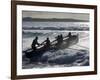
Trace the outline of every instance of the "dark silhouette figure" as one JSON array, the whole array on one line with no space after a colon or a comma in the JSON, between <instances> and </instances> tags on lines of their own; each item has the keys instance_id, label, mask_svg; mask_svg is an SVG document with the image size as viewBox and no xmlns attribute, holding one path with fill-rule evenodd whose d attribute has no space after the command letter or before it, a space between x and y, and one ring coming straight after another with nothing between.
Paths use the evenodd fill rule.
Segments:
<instances>
[{"instance_id":1,"label":"dark silhouette figure","mask_svg":"<svg viewBox=\"0 0 100 80\"><path fill-rule=\"evenodd\" d=\"M63 37L62 34L60 35L58 35L56 41L57 39L57 42L56 47L60 47L60 45L61 45L63 41Z\"/></svg>"},{"instance_id":2,"label":"dark silhouette figure","mask_svg":"<svg viewBox=\"0 0 100 80\"><path fill-rule=\"evenodd\" d=\"M47 49L49 49L51 44L49 38L48 38L44 41L45 43L44 48Z\"/></svg>"},{"instance_id":3,"label":"dark silhouette figure","mask_svg":"<svg viewBox=\"0 0 100 80\"><path fill-rule=\"evenodd\" d=\"M36 37L33 41L31 46L34 51L36 51L36 45L39 45L38 41L38 37Z\"/></svg>"},{"instance_id":4,"label":"dark silhouette figure","mask_svg":"<svg viewBox=\"0 0 100 80\"><path fill-rule=\"evenodd\" d=\"M63 41L63 38L62 33L59 38L60 39L60 43L64 42Z\"/></svg>"},{"instance_id":5,"label":"dark silhouette figure","mask_svg":"<svg viewBox=\"0 0 100 80\"><path fill-rule=\"evenodd\" d=\"M61 42L59 40L60 36L59 35L56 37L57 43Z\"/></svg>"},{"instance_id":6,"label":"dark silhouette figure","mask_svg":"<svg viewBox=\"0 0 100 80\"><path fill-rule=\"evenodd\" d=\"M71 36L72 36L70 31L68 34L69 39Z\"/></svg>"}]
</instances>

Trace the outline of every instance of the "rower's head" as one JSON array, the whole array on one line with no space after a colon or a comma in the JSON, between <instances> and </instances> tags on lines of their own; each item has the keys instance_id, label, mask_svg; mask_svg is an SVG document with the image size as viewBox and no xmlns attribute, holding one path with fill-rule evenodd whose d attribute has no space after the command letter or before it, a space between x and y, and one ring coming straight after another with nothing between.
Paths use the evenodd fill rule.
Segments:
<instances>
[{"instance_id":1,"label":"rower's head","mask_svg":"<svg viewBox=\"0 0 100 80\"><path fill-rule=\"evenodd\" d=\"M68 33L71 34L71 32Z\"/></svg>"},{"instance_id":2,"label":"rower's head","mask_svg":"<svg viewBox=\"0 0 100 80\"><path fill-rule=\"evenodd\" d=\"M49 37L47 37L47 40L49 40Z\"/></svg>"},{"instance_id":3,"label":"rower's head","mask_svg":"<svg viewBox=\"0 0 100 80\"><path fill-rule=\"evenodd\" d=\"M37 35L35 39L38 39Z\"/></svg>"}]
</instances>

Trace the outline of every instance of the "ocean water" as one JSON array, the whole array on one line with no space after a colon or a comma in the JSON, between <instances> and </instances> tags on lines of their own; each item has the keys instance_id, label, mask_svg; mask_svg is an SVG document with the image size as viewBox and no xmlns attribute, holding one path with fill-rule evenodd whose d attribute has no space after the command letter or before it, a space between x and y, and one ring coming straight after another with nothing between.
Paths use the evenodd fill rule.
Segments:
<instances>
[{"instance_id":1,"label":"ocean water","mask_svg":"<svg viewBox=\"0 0 100 80\"><path fill-rule=\"evenodd\" d=\"M23 21L23 25L22 23L24 29L24 27L40 27L42 27L40 28L49 27L57 27L55 28L63 27L67 28L68 27L89 27L89 22L33 22L29 21L31 22L27 21Z\"/></svg>"},{"instance_id":2,"label":"ocean water","mask_svg":"<svg viewBox=\"0 0 100 80\"><path fill-rule=\"evenodd\" d=\"M89 30L84 30L84 29L79 30L79 29L74 31L73 29L69 30L67 30L69 26L70 27L79 27L77 28L88 27L89 29L89 23L87 22L23 22L22 33L22 50L24 51L31 48L31 46L33 39L37 36L39 37L38 42L41 43L48 37L50 38L50 42L51 41L55 40L55 37L58 35L62 34L63 36L67 36L69 32L72 32L72 36L73 35L79 34L79 41L78 43L74 45L69 47L69 48L62 49L55 51L52 52L50 51L45 52L42 56L41 58L40 56L40 61L33 63L35 62L31 63L30 64L30 59L26 58L24 53L23 52L22 68L24 69L37 68L54 67L64 67L81 66L89 66ZM55 27L55 29L53 30L50 28ZM63 27L64 30L60 29Z\"/></svg>"},{"instance_id":3,"label":"ocean water","mask_svg":"<svg viewBox=\"0 0 100 80\"><path fill-rule=\"evenodd\" d=\"M22 26L23 24L23 29L28 29L32 30L30 29L39 30L37 29L42 30L65 30L70 31L68 30L73 31L73 30L76 31L87 31L85 30L89 31L89 22L23 22Z\"/></svg>"}]
</instances>

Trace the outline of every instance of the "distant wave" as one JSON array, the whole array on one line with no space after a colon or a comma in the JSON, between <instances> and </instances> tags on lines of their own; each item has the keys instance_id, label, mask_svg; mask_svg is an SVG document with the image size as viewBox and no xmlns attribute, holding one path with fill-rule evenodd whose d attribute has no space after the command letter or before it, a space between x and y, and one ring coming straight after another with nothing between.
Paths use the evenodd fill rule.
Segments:
<instances>
[{"instance_id":1,"label":"distant wave","mask_svg":"<svg viewBox=\"0 0 100 80\"><path fill-rule=\"evenodd\" d=\"M68 27L41 27L43 28L39 27L25 27L22 29L27 30L65 30L74 31L72 30L77 31L89 31L89 27L75 27L72 26Z\"/></svg>"},{"instance_id":2,"label":"distant wave","mask_svg":"<svg viewBox=\"0 0 100 80\"><path fill-rule=\"evenodd\" d=\"M31 32L29 31L25 32L27 31L22 31L22 32L24 39L26 36L26 38L34 36L40 36L45 35L41 32Z\"/></svg>"},{"instance_id":3,"label":"distant wave","mask_svg":"<svg viewBox=\"0 0 100 80\"><path fill-rule=\"evenodd\" d=\"M55 36L56 36L60 34L62 34L66 36L67 35L69 31L64 30L60 31L62 30L24 30L22 31L23 37L27 37L40 36L52 36L50 35ZM72 34L78 34L76 33L83 34L85 35L80 35L80 37L85 36L89 36L89 34L86 34L89 32L78 32L74 31L76 32L72 32Z\"/></svg>"},{"instance_id":4,"label":"distant wave","mask_svg":"<svg viewBox=\"0 0 100 80\"><path fill-rule=\"evenodd\" d=\"M30 37L41 36L47 36L53 34L55 32L49 31L51 30L47 31L43 30L44 31L36 30L23 30L22 32L24 39L26 36L26 38ZM57 32L56 31L56 33L57 33Z\"/></svg>"},{"instance_id":5,"label":"distant wave","mask_svg":"<svg viewBox=\"0 0 100 80\"><path fill-rule=\"evenodd\" d=\"M75 32L75 30L80 31L89 31L89 22L23 22L23 30L69 30L70 31L74 30Z\"/></svg>"}]
</instances>

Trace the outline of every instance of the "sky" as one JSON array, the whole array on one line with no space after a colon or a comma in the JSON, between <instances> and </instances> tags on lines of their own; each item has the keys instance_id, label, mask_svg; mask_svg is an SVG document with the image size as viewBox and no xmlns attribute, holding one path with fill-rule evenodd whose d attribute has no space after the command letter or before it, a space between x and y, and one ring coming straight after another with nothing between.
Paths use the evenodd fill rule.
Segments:
<instances>
[{"instance_id":1,"label":"sky","mask_svg":"<svg viewBox=\"0 0 100 80\"><path fill-rule=\"evenodd\" d=\"M74 19L87 20L89 20L89 14L87 13L74 13L60 12L50 12L36 11L22 11L22 17L26 17L39 18L57 18L61 19L61 18L65 19L69 18Z\"/></svg>"}]
</instances>

